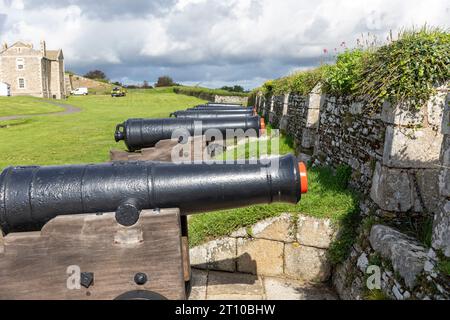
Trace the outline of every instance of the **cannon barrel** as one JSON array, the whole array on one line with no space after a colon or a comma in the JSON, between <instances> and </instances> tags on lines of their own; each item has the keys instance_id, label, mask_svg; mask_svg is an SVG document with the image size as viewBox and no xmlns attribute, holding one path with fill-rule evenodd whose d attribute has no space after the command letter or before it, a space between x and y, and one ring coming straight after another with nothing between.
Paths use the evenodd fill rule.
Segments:
<instances>
[{"instance_id":1,"label":"cannon barrel","mask_svg":"<svg viewBox=\"0 0 450 320\"><path fill-rule=\"evenodd\" d=\"M152 147L160 140L171 139L174 131L178 129L183 129L187 131L190 136L199 135L203 135L207 130L212 129L219 130L222 134L226 134L226 131L232 129L241 129L245 131L251 129L255 130L257 135L260 135L260 130L265 128L264 119L256 115L251 117L229 118L198 119L188 118L173 118L151 119L129 119L122 123L116 126L115 137L116 142L123 140L129 151L135 151L143 148Z\"/></svg>"},{"instance_id":2,"label":"cannon barrel","mask_svg":"<svg viewBox=\"0 0 450 320\"><path fill-rule=\"evenodd\" d=\"M215 210L233 208L263 203L280 202L297 203L306 187L306 169L292 154L276 158L278 166L260 162L240 164L236 163L228 164L192 163L184 164L149 162L121 162L81 165L8 167L0 173L0 227L5 233L21 231L38 231L49 220L59 215L91 213L115 212L117 221L126 227L135 224L139 218L140 211L144 209L173 208L177 207L184 215Z\"/></svg>"},{"instance_id":3,"label":"cannon barrel","mask_svg":"<svg viewBox=\"0 0 450 320\"><path fill-rule=\"evenodd\" d=\"M254 111L249 111L244 113L242 112L224 112L217 110L211 110L213 111L205 110L183 110L181 111L177 111L170 114L178 118L192 118L199 119L222 118L236 118L249 117L254 116Z\"/></svg>"}]
</instances>

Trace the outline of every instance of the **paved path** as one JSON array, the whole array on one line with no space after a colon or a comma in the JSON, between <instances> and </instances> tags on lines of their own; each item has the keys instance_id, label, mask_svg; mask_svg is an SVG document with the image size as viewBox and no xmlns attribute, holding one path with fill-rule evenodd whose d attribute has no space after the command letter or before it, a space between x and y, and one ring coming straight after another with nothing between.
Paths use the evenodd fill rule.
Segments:
<instances>
[{"instance_id":1,"label":"paved path","mask_svg":"<svg viewBox=\"0 0 450 320\"><path fill-rule=\"evenodd\" d=\"M336 293L325 284L312 283L283 278L249 275L251 274L221 272L215 271L208 271L196 269L192 269L192 290L189 299L192 300L334 300L338 299Z\"/></svg>"},{"instance_id":2,"label":"paved path","mask_svg":"<svg viewBox=\"0 0 450 320\"><path fill-rule=\"evenodd\" d=\"M54 101L45 101L45 103L47 103L64 108L64 110L59 112L46 113L38 114L16 115L15 115L0 117L0 121L11 120L21 119L26 118L37 116L46 116L55 115L59 116L71 114L76 113L81 111L81 109L77 107L71 105L59 103Z\"/></svg>"}]
</instances>

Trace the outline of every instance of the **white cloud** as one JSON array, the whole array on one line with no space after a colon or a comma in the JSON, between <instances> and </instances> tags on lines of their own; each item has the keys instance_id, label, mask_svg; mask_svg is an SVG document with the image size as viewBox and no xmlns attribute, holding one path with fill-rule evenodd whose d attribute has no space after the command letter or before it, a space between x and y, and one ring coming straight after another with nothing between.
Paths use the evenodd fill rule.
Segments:
<instances>
[{"instance_id":1,"label":"white cloud","mask_svg":"<svg viewBox=\"0 0 450 320\"><path fill-rule=\"evenodd\" d=\"M67 68L81 72L96 67L103 68L113 79L127 79L131 81L152 80L162 73L170 73L178 81L213 85L239 83L248 86L256 85L268 78L278 77L294 69L305 68L324 60L323 49L332 50L344 41L351 46L362 33L370 33L383 39L391 29L395 32L404 27L419 26L425 23L448 28L449 4L447 0L381 0L363 1L341 0L318 0L314 2L297 0L272 1L268 0L239 0L217 1L212 0L144 1L133 1L115 0L111 2L96 2L84 0L0 0L0 16L5 13L6 17L0 25L0 39L10 43L20 39L31 41L37 44L40 39L46 39L50 48L60 47L64 50Z\"/></svg>"}]
</instances>

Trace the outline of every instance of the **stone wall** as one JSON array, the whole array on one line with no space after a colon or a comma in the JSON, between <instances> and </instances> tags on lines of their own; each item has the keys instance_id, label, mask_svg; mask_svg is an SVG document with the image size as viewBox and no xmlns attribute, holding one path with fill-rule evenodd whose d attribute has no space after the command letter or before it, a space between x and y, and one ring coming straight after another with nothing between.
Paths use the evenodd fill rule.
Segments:
<instances>
[{"instance_id":1,"label":"stone wall","mask_svg":"<svg viewBox=\"0 0 450 320\"><path fill-rule=\"evenodd\" d=\"M278 217L266 219L250 227L237 230L230 235L190 249L190 264L196 268L221 271L246 273L267 276L279 276L307 281L322 282L327 281L331 275L331 266L327 258L327 251L336 234L330 220L301 215L297 217L286 213Z\"/></svg>"},{"instance_id":2,"label":"stone wall","mask_svg":"<svg viewBox=\"0 0 450 320\"><path fill-rule=\"evenodd\" d=\"M343 97L334 97L322 95L318 86L307 96L289 93L286 114L282 111L280 97L260 99L258 111L271 112L274 125L285 126L285 133L293 138L298 152L312 155L312 165L330 165L334 167L344 163L352 168L352 186L362 193L361 214L365 221L377 220L379 227L359 232L358 241L347 260L335 268L333 283L342 298L363 298L367 293L365 280L367 276L365 268L369 265L365 260L369 259L383 261L383 286L380 290L385 296L395 299L417 298L422 299L433 299L448 298L448 286L443 284L445 277L436 268L441 253L450 256L450 172L448 86L444 86L419 110L411 109L404 105L391 105L387 103L377 112L369 112L363 102ZM415 231L410 227L423 228L434 219L432 248L428 248L416 239L406 236L404 232L412 235ZM274 107L269 110L267 101L274 101Z\"/></svg>"},{"instance_id":3,"label":"stone wall","mask_svg":"<svg viewBox=\"0 0 450 320\"><path fill-rule=\"evenodd\" d=\"M301 141L302 129L306 124L307 100L306 96L297 95L299 94L290 94L288 99L287 118L286 134L290 136L294 139L295 145L299 145Z\"/></svg>"},{"instance_id":4,"label":"stone wall","mask_svg":"<svg viewBox=\"0 0 450 320\"><path fill-rule=\"evenodd\" d=\"M408 236L390 227L382 225L375 225L367 230L362 230L356 242L353 246L349 258L343 263L338 265L333 272L332 283L342 299L366 299L370 296L369 286L374 286L378 294L371 299L391 299L395 300L422 299L426 300L435 299L450 299L450 284L447 276L438 271L436 252L432 249L427 249L415 239Z\"/></svg>"},{"instance_id":5,"label":"stone wall","mask_svg":"<svg viewBox=\"0 0 450 320\"><path fill-rule=\"evenodd\" d=\"M361 190L367 192L371 187L373 172L376 162L382 160L386 127L381 120L380 114L369 115L363 111L363 104L344 98L327 97L320 113L320 122L318 126L314 140L315 148L314 152L317 158L317 162L335 166L341 164L345 164L351 166L354 173L351 182Z\"/></svg>"},{"instance_id":6,"label":"stone wall","mask_svg":"<svg viewBox=\"0 0 450 320\"><path fill-rule=\"evenodd\" d=\"M446 96L444 115L442 120L441 131L444 136L443 141L440 158L441 166L439 176L439 194L440 198L439 207L435 216L433 227L432 246L436 249L441 250L446 257L450 257L450 108L449 106L450 94L443 92Z\"/></svg>"},{"instance_id":7,"label":"stone wall","mask_svg":"<svg viewBox=\"0 0 450 320\"><path fill-rule=\"evenodd\" d=\"M280 128L280 122L283 115L283 111L285 98L284 95L280 95L282 96L274 96L273 99L273 109L269 117L272 127L278 129Z\"/></svg>"}]
</instances>

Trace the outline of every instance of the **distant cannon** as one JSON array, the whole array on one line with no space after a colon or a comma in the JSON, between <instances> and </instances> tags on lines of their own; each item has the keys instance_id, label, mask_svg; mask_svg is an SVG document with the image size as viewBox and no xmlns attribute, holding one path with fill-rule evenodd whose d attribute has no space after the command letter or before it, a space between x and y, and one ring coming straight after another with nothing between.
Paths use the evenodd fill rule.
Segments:
<instances>
[{"instance_id":1,"label":"distant cannon","mask_svg":"<svg viewBox=\"0 0 450 320\"><path fill-rule=\"evenodd\" d=\"M202 212L246 206L255 204L277 202L297 203L307 188L306 169L292 154L271 160L278 161L278 166L272 167L270 163L222 164L184 164L145 162L123 162L83 165L8 167L0 175L0 226L3 232L32 231L40 230L48 221L60 215L107 212L115 212L116 219L121 225L130 226L138 221L142 209L179 208L183 215Z\"/></svg>"},{"instance_id":2,"label":"distant cannon","mask_svg":"<svg viewBox=\"0 0 450 320\"><path fill-rule=\"evenodd\" d=\"M252 117L203 119L183 118L144 119L129 119L122 123L117 125L114 137L117 143L123 139L129 151L135 151L144 148L153 147L159 140L171 139L175 130L185 130L190 136L203 135L208 130L216 129L224 135L231 129L236 130L240 129L244 131L253 129L258 137L261 130L265 130L265 124L264 119L257 116Z\"/></svg>"}]
</instances>

